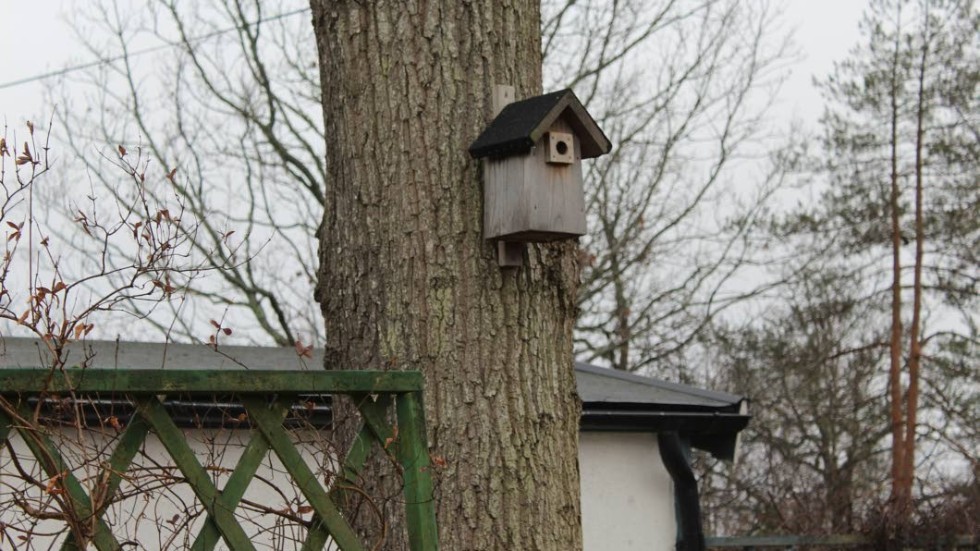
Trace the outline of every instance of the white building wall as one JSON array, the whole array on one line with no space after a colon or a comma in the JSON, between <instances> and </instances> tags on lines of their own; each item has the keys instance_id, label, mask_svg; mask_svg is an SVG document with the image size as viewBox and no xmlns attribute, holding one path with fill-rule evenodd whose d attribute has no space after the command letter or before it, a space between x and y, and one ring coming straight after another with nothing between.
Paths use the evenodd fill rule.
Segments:
<instances>
[{"instance_id":1,"label":"white building wall","mask_svg":"<svg viewBox=\"0 0 980 551\"><path fill-rule=\"evenodd\" d=\"M582 517L585 551L625 551L634 550L655 551L671 551L675 549L676 530L672 479L661 461L656 434L648 433L598 432L582 432L580 436L579 455L581 479Z\"/></svg>"},{"instance_id":2,"label":"white building wall","mask_svg":"<svg viewBox=\"0 0 980 551\"><path fill-rule=\"evenodd\" d=\"M581 476L584 551L674 550L676 532L672 482L660 458L656 434L645 433L584 432L580 434L579 456ZM121 490L130 497L112 506L106 516L118 538L135 543L137 549L185 549L203 524L204 514L187 484L163 484L150 496L134 495L133 485L124 483ZM301 507L306 503L271 452L244 498L252 503L251 511L238 510L243 527L259 549L282 550L299 548L303 533L281 518L256 514L255 505L309 519L309 513ZM16 475L9 448L0 450L0 521L24 529L34 529L28 541L16 541L20 549L46 549L64 537L63 522L51 520L38 522L26 518L14 500L27 498L37 506L48 497L42 488L32 488ZM223 486L240 455L249 433L242 430L187 430L187 440L219 489ZM74 430L55 435L56 443L71 464L89 463L88 472L78 473L87 487L92 484L99 469L93 467L112 450L114 436L90 434L86 447L88 462L80 460ZM325 480L330 478L332 450L324 432L300 431L293 433L300 440L309 464ZM152 434L135 463L152 470L143 481L153 486L160 468L174 464ZM17 435L12 435L11 442L22 467L43 483L47 481ZM0 538L0 549L7 549L6 544L24 533L8 529Z\"/></svg>"}]
</instances>

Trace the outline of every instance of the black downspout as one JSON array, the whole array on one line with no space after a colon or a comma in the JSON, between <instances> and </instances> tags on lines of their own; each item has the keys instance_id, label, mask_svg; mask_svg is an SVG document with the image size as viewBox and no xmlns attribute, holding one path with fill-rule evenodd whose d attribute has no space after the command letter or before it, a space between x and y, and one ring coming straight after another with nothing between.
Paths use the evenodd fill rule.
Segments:
<instances>
[{"instance_id":1,"label":"black downspout","mask_svg":"<svg viewBox=\"0 0 980 551\"><path fill-rule=\"evenodd\" d=\"M673 481L675 492L675 506L678 517L678 535L676 549L680 551L705 551L705 541L701 521L701 515L697 482L693 472L682 441L677 432L659 432L658 441L662 461Z\"/></svg>"}]
</instances>

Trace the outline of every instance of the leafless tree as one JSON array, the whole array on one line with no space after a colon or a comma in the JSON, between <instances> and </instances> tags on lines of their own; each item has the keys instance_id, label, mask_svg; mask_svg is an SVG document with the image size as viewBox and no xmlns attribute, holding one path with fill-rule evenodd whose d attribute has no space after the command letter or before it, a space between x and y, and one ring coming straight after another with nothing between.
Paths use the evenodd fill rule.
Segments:
<instances>
[{"instance_id":1,"label":"leafless tree","mask_svg":"<svg viewBox=\"0 0 980 551\"><path fill-rule=\"evenodd\" d=\"M215 266L226 266L212 277L194 281L187 289L186 301L173 304L175 325L149 318L173 338L195 340L208 333L207 320L221 318L241 329L241 338L286 346L302 340L321 342L322 323L311 297L315 273L315 232L322 211L324 175L322 118L318 115L319 105L315 50L306 8L290 3L228 1L196 4L162 1L136 7L115 2L96 2L79 11L76 29L89 54L108 61L99 68L72 76L51 91L63 91L56 120L99 194L116 195L104 169L89 156L90 149L116 143L141 144L158 171L173 170L175 191L202 226L193 241L195 257ZM161 52L151 58L141 43Z\"/></svg>"},{"instance_id":2,"label":"leafless tree","mask_svg":"<svg viewBox=\"0 0 980 551\"><path fill-rule=\"evenodd\" d=\"M703 457L702 488L708 522L715 534L751 531L760 534L848 534L858 530L867 511L887 485L886 464L888 427L879 422L886 414L886 387L880 375L887 349L887 332L868 320L887 321L887 311L863 295L860 288L862 274L824 266L803 270L781 290L781 298L753 323L739 324L714 323L711 335L714 358L732 389L751 398L753 421L742 436L743 444L737 467L716 469L718 464Z\"/></svg>"},{"instance_id":3,"label":"leafless tree","mask_svg":"<svg viewBox=\"0 0 980 551\"><path fill-rule=\"evenodd\" d=\"M614 152L591 165L587 178L590 235L582 242L583 283L578 300L581 311L576 338L578 357L622 369L667 372L666 366L690 345L719 313L762 290L766 282L750 282L745 275L753 260L751 234L773 191L784 183L785 167L779 162L766 169L765 153L772 130L762 122L768 105L785 72L791 51L785 35L779 32L779 11L764 2L707 1L699 2L574 2L548 3L550 16L543 25L547 74L554 84L575 87L616 146Z\"/></svg>"},{"instance_id":4,"label":"leafless tree","mask_svg":"<svg viewBox=\"0 0 980 551\"><path fill-rule=\"evenodd\" d=\"M159 305L169 303L204 267L190 260L190 251L197 225L178 200L158 201L173 183L163 175L147 177L148 159L141 149L129 150L120 145L102 160L111 166L126 188L107 209L92 198L62 191L73 199L70 225L54 232L37 213L43 212L41 181L50 181L50 133L42 138L30 121L20 147L16 135L8 144L6 127L0 139L0 221L7 231L0 270L0 335L27 334L41 338L56 359L65 345L86 336L107 319L106 312L142 317ZM126 249L127 255L115 254Z\"/></svg>"},{"instance_id":5,"label":"leafless tree","mask_svg":"<svg viewBox=\"0 0 980 551\"><path fill-rule=\"evenodd\" d=\"M630 370L651 367L683 349L711 318L755 289L731 285L748 261L748 231L781 174L774 170L748 182L735 176L762 154L765 135L761 117L788 59L785 38L778 34L778 13L765 2L708 0L692 3L588 0L584 2L544 1L542 28L546 89L572 87L586 101L618 148L607 160L593 165L587 176L591 236L583 241L584 276L577 347L579 357ZM319 155L324 146L313 39L304 2L276 3L226 0L190 5L164 0L128 11L120 4L106 0L86 9L76 24L90 54L108 62L62 84L67 93L58 116L77 154L97 145L142 141L158 165L178 167L182 195L192 211L205 216L199 251L220 251L214 261L236 263L236 268L193 285L178 327L161 327L182 338L201 338L207 320L224 316L243 329L235 337L289 346L298 339L323 343L323 325L309 298L314 284L315 232L322 208L325 167ZM230 241L239 248L235 259L221 253ZM85 108L80 108L78 89L85 89ZM162 44L174 47L144 54Z\"/></svg>"}]
</instances>

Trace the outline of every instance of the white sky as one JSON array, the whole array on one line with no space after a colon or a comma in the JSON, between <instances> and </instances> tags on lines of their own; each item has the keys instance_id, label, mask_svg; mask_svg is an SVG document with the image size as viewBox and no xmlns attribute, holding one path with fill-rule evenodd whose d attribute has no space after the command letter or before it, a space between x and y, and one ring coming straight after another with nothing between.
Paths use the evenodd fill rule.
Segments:
<instances>
[{"instance_id":1,"label":"white sky","mask_svg":"<svg viewBox=\"0 0 980 551\"><path fill-rule=\"evenodd\" d=\"M824 78L832 70L834 62L843 60L851 49L861 41L858 24L868 0L776 0L784 5L787 23L794 32L794 41L803 57L792 69L792 75L782 89L773 113L778 118L798 117L811 124L816 122L822 111L822 99L812 83L814 77Z\"/></svg>"},{"instance_id":2,"label":"white sky","mask_svg":"<svg viewBox=\"0 0 980 551\"><path fill-rule=\"evenodd\" d=\"M822 109L820 96L812 86L812 77L827 75L834 61L842 59L858 40L858 19L868 0L774 0L775 4L785 9L786 24L795 31L795 42L803 57L793 68L792 75L783 88L773 112L773 122L782 128L791 119L798 118L809 124L815 123ZM92 60L82 54L70 25L72 8L78 0L36 0L28 2L17 0L0 0L0 85ZM34 82L0 89L0 122L5 118L10 126L19 126L27 118L40 122L48 118L41 100L44 82Z\"/></svg>"},{"instance_id":3,"label":"white sky","mask_svg":"<svg viewBox=\"0 0 980 551\"><path fill-rule=\"evenodd\" d=\"M61 68L69 62L77 48L71 28L67 25L62 0L37 0L33 2L23 2L15 0L0 0L0 85ZM41 100L44 82L35 82L0 89L0 124L5 118L8 125L21 127L24 120L44 118Z\"/></svg>"}]
</instances>

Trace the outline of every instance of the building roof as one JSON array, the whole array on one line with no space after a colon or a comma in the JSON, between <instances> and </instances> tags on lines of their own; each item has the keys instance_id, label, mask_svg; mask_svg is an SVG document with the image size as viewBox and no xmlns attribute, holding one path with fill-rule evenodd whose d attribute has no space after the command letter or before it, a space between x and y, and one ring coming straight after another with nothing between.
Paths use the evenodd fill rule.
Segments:
<instances>
[{"instance_id":1,"label":"building roof","mask_svg":"<svg viewBox=\"0 0 980 551\"><path fill-rule=\"evenodd\" d=\"M669 409L679 408L683 409L702 408L713 410L738 410L743 398L736 395L703 389L688 385L670 382L584 363L576 362L578 389L582 402L591 404L608 403L639 405L654 405Z\"/></svg>"},{"instance_id":2,"label":"building roof","mask_svg":"<svg viewBox=\"0 0 980 551\"><path fill-rule=\"evenodd\" d=\"M735 457L739 432L748 425L748 399L736 395L713 391L582 363L575 363L578 391L583 403L580 425L582 431L656 432L672 431L687 439L694 447L705 450L722 459L730 460Z\"/></svg>"},{"instance_id":3,"label":"building roof","mask_svg":"<svg viewBox=\"0 0 980 551\"><path fill-rule=\"evenodd\" d=\"M573 129L580 141L582 158L595 158L611 150L611 143L572 91L566 89L518 101L505 106L490 124L472 144L468 150L473 158L494 157L504 157L527 154L558 118L563 116Z\"/></svg>"},{"instance_id":4,"label":"building roof","mask_svg":"<svg viewBox=\"0 0 980 551\"><path fill-rule=\"evenodd\" d=\"M582 363L575 363L577 388L583 403L581 429L587 431L657 432L674 430L689 439L692 445L726 459L733 457L738 433L748 424L747 401L744 397L646 377ZM312 350L308 358L299 356L294 349L247 346L221 346L219 350L203 345L103 341L74 342L68 349L68 365L107 369L200 369L231 370L252 368L276 370L321 370L323 363L323 350ZM0 367L40 368L50 365L46 349L38 339L4 338L0 340ZM193 411L196 404L174 404L179 414L197 418ZM321 423L329 424L329 401L324 401L318 406ZM213 411L215 404L200 404ZM226 409L237 407L233 404L222 404Z\"/></svg>"},{"instance_id":5,"label":"building roof","mask_svg":"<svg viewBox=\"0 0 980 551\"><path fill-rule=\"evenodd\" d=\"M67 349L67 362L69 367L76 367L84 363L85 367L104 369L176 369L223 370L252 368L275 370L321 370L323 363L323 350L311 350L309 358L300 357L295 350L287 348L248 346L223 346L216 350L207 345L135 342L131 341L96 341L72 342ZM0 367L28 367L37 368L51 365L46 348L38 339L8 337L0 339Z\"/></svg>"}]
</instances>

